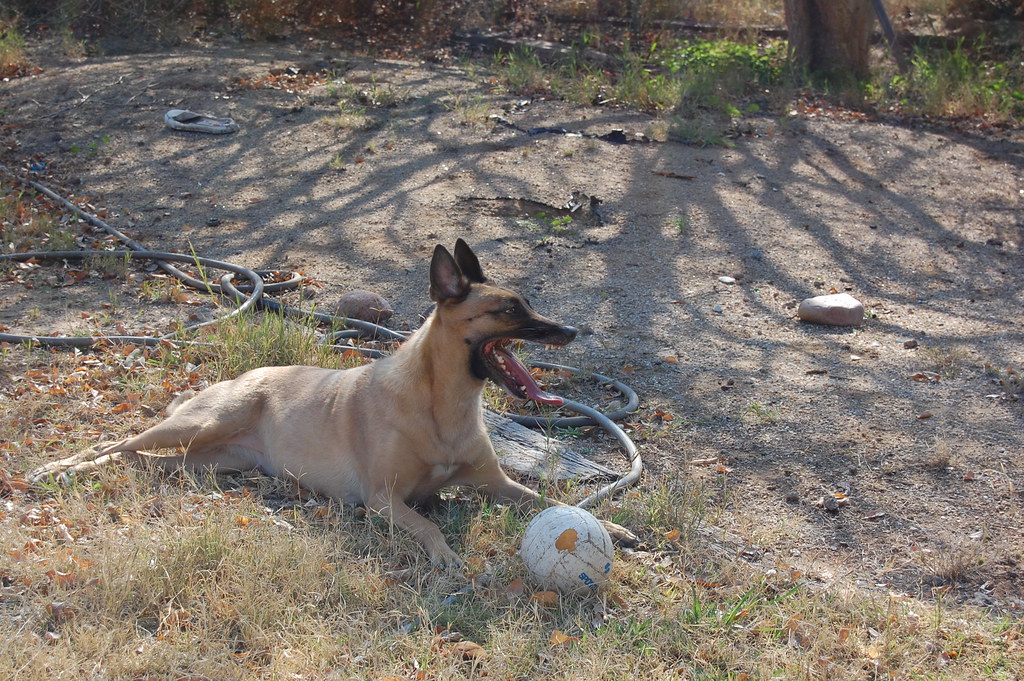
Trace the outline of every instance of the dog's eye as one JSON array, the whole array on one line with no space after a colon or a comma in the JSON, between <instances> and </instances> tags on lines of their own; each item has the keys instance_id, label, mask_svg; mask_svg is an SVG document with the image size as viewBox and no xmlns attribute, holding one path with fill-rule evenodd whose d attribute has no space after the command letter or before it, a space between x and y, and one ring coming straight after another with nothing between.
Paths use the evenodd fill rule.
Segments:
<instances>
[{"instance_id":1,"label":"dog's eye","mask_svg":"<svg viewBox=\"0 0 1024 681\"><path fill-rule=\"evenodd\" d=\"M502 311L505 314L514 315L519 313L520 309L518 304L514 302L509 302Z\"/></svg>"}]
</instances>

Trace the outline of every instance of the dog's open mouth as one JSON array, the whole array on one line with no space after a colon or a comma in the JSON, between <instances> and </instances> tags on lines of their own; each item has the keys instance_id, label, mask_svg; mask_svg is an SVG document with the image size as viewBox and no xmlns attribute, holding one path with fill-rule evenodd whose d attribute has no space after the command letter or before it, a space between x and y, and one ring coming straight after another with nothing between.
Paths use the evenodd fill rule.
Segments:
<instances>
[{"instance_id":1,"label":"dog's open mouth","mask_svg":"<svg viewBox=\"0 0 1024 681\"><path fill-rule=\"evenodd\" d=\"M558 406L565 402L562 398L545 392L533 378L528 368L507 348L512 339L500 338L484 342L479 349L488 375L492 380L502 386L514 397L532 400L537 403Z\"/></svg>"}]
</instances>

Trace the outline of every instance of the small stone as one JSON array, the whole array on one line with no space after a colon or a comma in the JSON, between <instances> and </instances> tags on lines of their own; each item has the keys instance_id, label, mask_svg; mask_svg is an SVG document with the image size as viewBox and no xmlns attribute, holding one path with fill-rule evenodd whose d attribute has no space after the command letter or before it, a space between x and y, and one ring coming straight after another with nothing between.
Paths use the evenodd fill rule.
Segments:
<instances>
[{"instance_id":1,"label":"small stone","mask_svg":"<svg viewBox=\"0 0 1024 681\"><path fill-rule=\"evenodd\" d=\"M798 308L798 315L801 320L814 323L838 326L861 326L864 316L864 305L847 293L818 296L806 299L801 302Z\"/></svg>"},{"instance_id":2,"label":"small stone","mask_svg":"<svg viewBox=\"0 0 1024 681\"><path fill-rule=\"evenodd\" d=\"M716 305L713 307L713 311L717 313L723 313L725 308L721 305Z\"/></svg>"},{"instance_id":3,"label":"small stone","mask_svg":"<svg viewBox=\"0 0 1024 681\"><path fill-rule=\"evenodd\" d=\"M902 344L905 349L913 349L919 347L919 342L915 339L909 339Z\"/></svg>"},{"instance_id":4,"label":"small stone","mask_svg":"<svg viewBox=\"0 0 1024 681\"><path fill-rule=\"evenodd\" d=\"M393 315L393 310L389 303L384 298L373 292L362 290L355 290L343 294L337 303L336 314L343 317L356 319L382 325Z\"/></svg>"},{"instance_id":5,"label":"small stone","mask_svg":"<svg viewBox=\"0 0 1024 681\"><path fill-rule=\"evenodd\" d=\"M718 281L724 284L731 285L736 283L736 278L729 276L719 276Z\"/></svg>"}]
</instances>

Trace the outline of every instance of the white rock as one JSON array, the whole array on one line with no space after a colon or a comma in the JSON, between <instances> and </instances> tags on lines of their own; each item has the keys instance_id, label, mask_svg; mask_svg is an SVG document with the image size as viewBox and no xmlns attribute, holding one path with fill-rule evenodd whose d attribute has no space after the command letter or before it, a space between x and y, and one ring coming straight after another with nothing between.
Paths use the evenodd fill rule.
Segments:
<instances>
[{"instance_id":1,"label":"white rock","mask_svg":"<svg viewBox=\"0 0 1024 681\"><path fill-rule=\"evenodd\" d=\"M798 315L801 320L814 323L838 326L859 326L863 323L864 311L863 304L848 294L842 293L814 297L803 300L798 307Z\"/></svg>"},{"instance_id":2,"label":"white rock","mask_svg":"<svg viewBox=\"0 0 1024 681\"><path fill-rule=\"evenodd\" d=\"M719 282L730 285L735 284L737 280L733 277L729 276L720 276L718 279Z\"/></svg>"}]
</instances>

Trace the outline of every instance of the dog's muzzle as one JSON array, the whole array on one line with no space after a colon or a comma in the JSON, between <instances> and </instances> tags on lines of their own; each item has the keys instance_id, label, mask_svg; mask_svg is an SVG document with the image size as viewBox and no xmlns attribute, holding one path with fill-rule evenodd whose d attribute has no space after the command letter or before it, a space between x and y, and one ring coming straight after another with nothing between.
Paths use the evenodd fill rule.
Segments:
<instances>
[{"instance_id":1,"label":"dog's muzzle","mask_svg":"<svg viewBox=\"0 0 1024 681\"><path fill-rule=\"evenodd\" d=\"M528 328L518 331L515 338L498 338L485 341L478 346L478 352L474 353L473 362L474 373L480 378L488 377L496 383L504 387L509 394L520 399L532 400L537 403L558 406L565 402L562 398L544 391L537 383L526 366L521 362L508 347L515 340L527 340L557 346L564 346L576 337L577 331L573 326L564 327Z\"/></svg>"}]
</instances>

